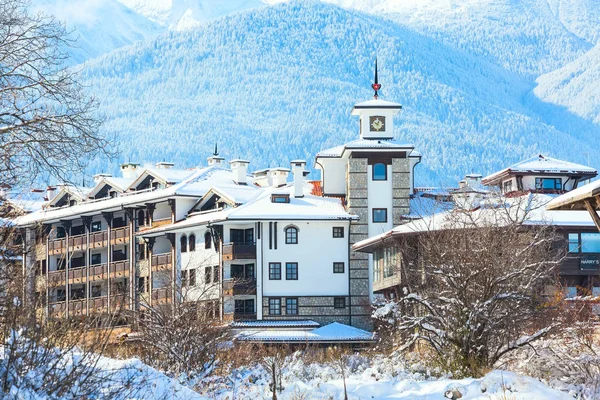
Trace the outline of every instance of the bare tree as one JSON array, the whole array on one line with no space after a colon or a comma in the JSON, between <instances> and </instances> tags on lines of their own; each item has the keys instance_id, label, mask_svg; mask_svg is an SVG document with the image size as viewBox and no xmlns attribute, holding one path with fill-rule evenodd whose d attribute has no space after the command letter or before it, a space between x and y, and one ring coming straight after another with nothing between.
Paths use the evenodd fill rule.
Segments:
<instances>
[{"instance_id":1,"label":"bare tree","mask_svg":"<svg viewBox=\"0 0 600 400\"><path fill-rule=\"evenodd\" d=\"M260 364L265 371L269 374L271 380L270 389L272 392L272 400L277 400L277 392L283 391L282 378L282 369L285 364L287 355L289 354L289 349L285 346L277 344L278 345L263 345L259 351L260 357Z\"/></svg>"},{"instance_id":2,"label":"bare tree","mask_svg":"<svg viewBox=\"0 0 600 400\"><path fill-rule=\"evenodd\" d=\"M51 17L40 14L33 15L27 11L27 0L0 0L0 152L0 185L13 187L30 182L41 174L48 174L65 181L71 173L81 172L91 158L101 152L109 155L108 142L97 133L100 122L96 115L96 102L85 94L84 89L78 81L78 72L65 66L68 56L66 49L73 44L63 26Z\"/></svg>"},{"instance_id":3,"label":"bare tree","mask_svg":"<svg viewBox=\"0 0 600 400\"><path fill-rule=\"evenodd\" d=\"M344 396L344 400L348 400L346 381L347 372L348 360L350 354L347 350L336 346L327 348L327 358L342 375Z\"/></svg>"},{"instance_id":4,"label":"bare tree","mask_svg":"<svg viewBox=\"0 0 600 400\"><path fill-rule=\"evenodd\" d=\"M227 329L220 320L218 305L218 299L212 300L209 294L213 292L213 284L198 289L202 292L197 294L191 298L184 287L176 285L177 301L150 305L144 301L137 315L138 329L136 336L139 342L141 359L146 363L173 376L177 376L183 373L189 376L209 371L217 361L219 352L224 349L224 343L229 339ZM168 285L170 292L173 285Z\"/></svg>"},{"instance_id":5,"label":"bare tree","mask_svg":"<svg viewBox=\"0 0 600 400\"><path fill-rule=\"evenodd\" d=\"M528 224L531 213L538 208L533 195L507 201L501 198L495 199L476 211L453 210L437 216L418 221L394 242L393 248L396 259L391 263L401 278L398 298L392 303L375 312L387 324L393 325L393 336L401 350L420 348L426 352L432 352L434 362L447 371L475 376L483 374L507 353L531 344L549 332L555 325L550 318L545 318L548 308L548 289L556 286L557 266L564 252L556 245L557 238L552 226L548 224Z\"/></svg>"}]
</instances>

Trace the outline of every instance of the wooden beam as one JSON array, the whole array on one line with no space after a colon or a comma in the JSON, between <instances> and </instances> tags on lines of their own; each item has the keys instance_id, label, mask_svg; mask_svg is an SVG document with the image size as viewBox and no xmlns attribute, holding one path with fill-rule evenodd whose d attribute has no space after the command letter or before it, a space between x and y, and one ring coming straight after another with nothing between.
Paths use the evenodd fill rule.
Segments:
<instances>
[{"instance_id":1,"label":"wooden beam","mask_svg":"<svg viewBox=\"0 0 600 400\"><path fill-rule=\"evenodd\" d=\"M592 218L598 230L600 231L600 217L597 213L595 208L590 199L585 199L584 202L585 206Z\"/></svg>"}]
</instances>

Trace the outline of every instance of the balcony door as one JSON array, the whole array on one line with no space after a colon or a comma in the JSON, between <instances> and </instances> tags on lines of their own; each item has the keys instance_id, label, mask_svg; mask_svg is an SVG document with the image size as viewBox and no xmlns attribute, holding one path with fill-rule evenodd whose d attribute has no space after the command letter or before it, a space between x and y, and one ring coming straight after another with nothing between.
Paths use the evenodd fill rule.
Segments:
<instances>
[{"instance_id":1,"label":"balcony door","mask_svg":"<svg viewBox=\"0 0 600 400\"><path fill-rule=\"evenodd\" d=\"M230 229L231 242L235 244L242 245L254 245L254 232L252 227L247 229Z\"/></svg>"}]
</instances>

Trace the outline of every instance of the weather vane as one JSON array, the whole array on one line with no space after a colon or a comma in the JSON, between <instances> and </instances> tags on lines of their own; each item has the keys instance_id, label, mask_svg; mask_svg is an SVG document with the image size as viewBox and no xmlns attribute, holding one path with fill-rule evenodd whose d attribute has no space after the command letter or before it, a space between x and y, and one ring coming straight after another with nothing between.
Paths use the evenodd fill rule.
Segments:
<instances>
[{"instance_id":1,"label":"weather vane","mask_svg":"<svg viewBox=\"0 0 600 400\"><path fill-rule=\"evenodd\" d=\"M375 91L374 96L375 99L378 99L378 92L381 88L381 84L378 83L378 72L377 59L376 57L375 70L374 83L371 85L374 91Z\"/></svg>"}]
</instances>

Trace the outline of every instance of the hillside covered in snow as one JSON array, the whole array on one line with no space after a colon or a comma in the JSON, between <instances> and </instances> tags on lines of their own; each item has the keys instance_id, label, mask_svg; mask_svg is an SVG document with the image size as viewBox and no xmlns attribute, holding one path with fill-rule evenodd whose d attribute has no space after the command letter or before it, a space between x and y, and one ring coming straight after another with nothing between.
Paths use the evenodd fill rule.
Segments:
<instances>
[{"instance_id":1,"label":"hillside covered in snow","mask_svg":"<svg viewBox=\"0 0 600 400\"><path fill-rule=\"evenodd\" d=\"M544 92L535 91L536 79L586 57L598 60L592 51L597 28L586 9L564 12L564 2L531 1L528 7L502 1L459 3L453 0L438 2L408 2L400 8L373 1L384 11L368 14L314 1L285 3L229 15L182 32L172 32L122 48L85 63L84 82L101 102L101 112L108 119L103 129L116 136L122 160L143 161L171 161L183 166L202 165L217 141L225 158L248 157L252 169L287 164L292 158L312 159L317 151L357 138L357 121L348 114L356 102L370 99L374 57L379 57L382 98L402 103L404 107L398 119L396 139L415 144L424 157L416 172L417 184L451 184L468 172L489 173L540 152L582 163L599 159L600 125L593 121L593 106L600 100L554 100ZM576 82L583 92L594 94L594 72ZM93 173L115 167L96 161ZM558 78L549 77L543 87L553 86ZM574 110L584 105L590 113Z\"/></svg>"}]
</instances>

